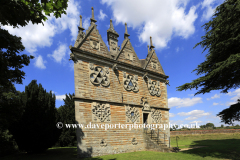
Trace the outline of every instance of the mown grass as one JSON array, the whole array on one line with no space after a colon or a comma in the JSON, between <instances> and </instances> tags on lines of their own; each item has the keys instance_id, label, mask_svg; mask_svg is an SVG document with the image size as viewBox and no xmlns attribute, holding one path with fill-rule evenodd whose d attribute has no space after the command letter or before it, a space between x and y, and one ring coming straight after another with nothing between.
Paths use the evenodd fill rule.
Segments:
<instances>
[{"instance_id":1,"label":"mown grass","mask_svg":"<svg viewBox=\"0 0 240 160\"><path fill-rule=\"evenodd\" d=\"M223 159L232 159L236 160L240 159L240 134L208 134L204 135L180 135L179 143L180 147L185 148L191 146L208 146L206 147L193 149L176 153L163 153L159 152L147 151L135 152L103 156L90 158L86 158L83 160L129 160L127 159L134 160L159 160L157 159L166 160L200 160L205 159L209 160L218 159L218 160ZM1 157L1 160L77 160L77 147L67 147L65 148L54 148L48 149L45 153L41 154L33 154L31 155L23 153L4 157ZM176 145L175 135L171 139L171 144L174 148Z\"/></svg>"},{"instance_id":2,"label":"mown grass","mask_svg":"<svg viewBox=\"0 0 240 160\"><path fill-rule=\"evenodd\" d=\"M207 146L203 148L201 148L193 149L181 152L185 154L196 155L204 158L205 157L223 158L228 159L240 159L240 133L233 133L229 134L219 133L217 134L212 134L192 135L179 135L178 144L180 149L192 147L197 146ZM176 141L176 136L172 136L171 139L171 144L172 148L177 146Z\"/></svg>"}]
</instances>

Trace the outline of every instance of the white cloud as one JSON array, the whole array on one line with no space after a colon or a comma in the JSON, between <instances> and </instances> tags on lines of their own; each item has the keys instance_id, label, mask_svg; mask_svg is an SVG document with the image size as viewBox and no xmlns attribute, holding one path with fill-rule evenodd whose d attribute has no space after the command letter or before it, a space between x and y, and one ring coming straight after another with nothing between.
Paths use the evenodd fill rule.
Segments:
<instances>
[{"instance_id":1,"label":"white cloud","mask_svg":"<svg viewBox=\"0 0 240 160\"><path fill-rule=\"evenodd\" d=\"M220 98L220 94L216 94L210 98L207 98L207 100L216 99L216 98Z\"/></svg>"},{"instance_id":2,"label":"white cloud","mask_svg":"<svg viewBox=\"0 0 240 160\"><path fill-rule=\"evenodd\" d=\"M230 107L232 105L237 103L235 102L226 102L226 106Z\"/></svg>"},{"instance_id":3,"label":"white cloud","mask_svg":"<svg viewBox=\"0 0 240 160\"><path fill-rule=\"evenodd\" d=\"M203 110L193 110L189 112L181 112L177 114L180 116L193 116L200 117L210 115L210 113L206 112Z\"/></svg>"},{"instance_id":4,"label":"white cloud","mask_svg":"<svg viewBox=\"0 0 240 160\"><path fill-rule=\"evenodd\" d=\"M197 117L189 117L185 118L185 120L193 120L199 118Z\"/></svg>"},{"instance_id":5,"label":"white cloud","mask_svg":"<svg viewBox=\"0 0 240 160\"><path fill-rule=\"evenodd\" d=\"M198 103L202 103L202 98L200 97L195 97L191 99L192 98L183 98L183 99L176 97L172 97L168 99L168 105L170 108L176 106L177 108L186 107L192 106Z\"/></svg>"},{"instance_id":6,"label":"white cloud","mask_svg":"<svg viewBox=\"0 0 240 160\"><path fill-rule=\"evenodd\" d=\"M203 11L203 14L201 20L204 21L208 21L213 15L217 6L223 2L223 0L216 0L218 1L214 0L205 0L200 4L202 5L202 9L206 9Z\"/></svg>"},{"instance_id":7,"label":"white cloud","mask_svg":"<svg viewBox=\"0 0 240 160\"><path fill-rule=\"evenodd\" d=\"M104 14L102 10L100 10L100 12L98 16L98 17L100 20L104 20L107 16L105 13Z\"/></svg>"},{"instance_id":8,"label":"white cloud","mask_svg":"<svg viewBox=\"0 0 240 160\"><path fill-rule=\"evenodd\" d=\"M61 42L56 50L54 50L53 54L48 54L48 57L53 57L54 58L56 62L61 63L61 62L64 58L64 57L66 54L68 48L66 44L61 44Z\"/></svg>"},{"instance_id":9,"label":"white cloud","mask_svg":"<svg viewBox=\"0 0 240 160\"><path fill-rule=\"evenodd\" d=\"M169 113L169 117L175 117L175 114L171 113Z\"/></svg>"},{"instance_id":10,"label":"white cloud","mask_svg":"<svg viewBox=\"0 0 240 160\"><path fill-rule=\"evenodd\" d=\"M85 18L85 20L83 22L83 27L86 31L90 25L90 17L89 17Z\"/></svg>"},{"instance_id":11,"label":"white cloud","mask_svg":"<svg viewBox=\"0 0 240 160\"><path fill-rule=\"evenodd\" d=\"M202 123L202 121L191 121L193 122L189 122L192 123Z\"/></svg>"},{"instance_id":12,"label":"white cloud","mask_svg":"<svg viewBox=\"0 0 240 160\"><path fill-rule=\"evenodd\" d=\"M72 38L70 39L72 40L76 40L78 32L78 26L80 19L79 15L80 15L79 9L80 7L78 1L71 0L68 2L68 6L66 12L68 14L64 15L66 14L61 15L61 18L55 19L56 25L57 23L58 31L60 31L60 32L67 29L70 29Z\"/></svg>"},{"instance_id":13,"label":"white cloud","mask_svg":"<svg viewBox=\"0 0 240 160\"><path fill-rule=\"evenodd\" d=\"M192 35L195 31L194 23L198 16L195 12L197 7L193 5L188 12L186 9L186 7L189 0L178 0L164 1L154 0L148 1L130 0L132 1L126 0L102 0L103 5L105 3L112 8L113 12L113 19L117 23L123 23L127 22L129 27L138 28L139 32L139 40L143 43L149 43L149 37L152 36L153 38L153 43L156 48L162 48L167 47L167 44L171 39L173 35L182 37L187 38Z\"/></svg>"},{"instance_id":14,"label":"white cloud","mask_svg":"<svg viewBox=\"0 0 240 160\"><path fill-rule=\"evenodd\" d=\"M39 55L36 59L36 61L34 65L39 68L41 69L45 69L47 67L43 64L47 62L45 61L43 61L43 59L41 55Z\"/></svg>"},{"instance_id":15,"label":"white cloud","mask_svg":"<svg viewBox=\"0 0 240 160\"><path fill-rule=\"evenodd\" d=\"M178 51L179 53L179 47L178 47L175 49L177 53Z\"/></svg>"},{"instance_id":16,"label":"white cloud","mask_svg":"<svg viewBox=\"0 0 240 160\"><path fill-rule=\"evenodd\" d=\"M202 110L193 110L189 112L181 112L177 114L180 116L190 116L186 118L184 119L186 120L193 120L201 117L210 115L210 113L206 112L205 112Z\"/></svg>"},{"instance_id":17,"label":"white cloud","mask_svg":"<svg viewBox=\"0 0 240 160\"><path fill-rule=\"evenodd\" d=\"M219 103L214 102L213 105L218 105Z\"/></svg>"},{"instance_id":18,"label":"white cloud","mask_svg":"<svg viewBox=\"0 0 240 160\"><path fill-rule=\"evenodd\" d=\"M237 103L237 100L240 99L240 88L236 89L236 90L232 92L228 92L227 95L231 96L235 96L230 99L230 100L234 100L232 102L228 102L227 101L226 106L229 106L233 104Z\"/></svg>"},{"instance_id":19,"label":"white cloud","mask_svg":"<svg viewBox=\"0 0 240 160\"><path fill-rule=\"evenodd\" d=\"M23 27L20 26L19 28L14 28L10 26L4 26L1 28L7 29L11 34L16 35L22 38L22 42L28 52L35 56L36 56L37 48L40 47L48 47L52 45L52 38L56 35L54 34L59 33L67 29L70 29L72 38L72 40L75 40L77 36L77 27L78 23L76 23L80 21L79 17L79 5L77 1L71 0L68 3L68 7L66 11L68 15L61 15L61 18L56 19L56 18L51 15L48 19L47 21L43 22L44 26L41 23L37 25L35 23L34 26L31 22L27 25Z\"/></svg>"},{"instance_id":20,"label":"white cloud","mask_svg":"<svg viewBox=\"0 0 240 160\"><path fill-rule=\"evenodd\" d=\"M66 98L66 95L56 95L56 100L60 100L61 101Z\"/></svg>"},{"instance_id":21,"label":"white cloud","mask_svg":"<svg viewBox=\"0 0 240 160\"><path fill-rule=\"evenodd\" d=\"M44 47L48 46L48 47L52 45L52 38L55 34L56 30L56 27L52 24L51 24L50 20L45 22L44 21L44 26L41 24L35 25L37 24L32 24L31 22L26 26L24 27L14 28L10 26L4 26L1 28L7 29L11 34L16 35L22 38L22 42L25 47L26 50L33 55L36 56L35 53L37 51L37 47Z\"/></svg>"}]
</instances>

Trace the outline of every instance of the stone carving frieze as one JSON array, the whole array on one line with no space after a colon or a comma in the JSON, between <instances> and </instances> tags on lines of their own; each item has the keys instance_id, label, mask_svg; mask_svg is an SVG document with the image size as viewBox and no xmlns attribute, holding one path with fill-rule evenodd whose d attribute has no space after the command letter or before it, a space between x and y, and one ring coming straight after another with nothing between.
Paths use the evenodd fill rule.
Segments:
<instances>
[{"instance_id":1,"label":"stone carving frieze","mask_svg":"<svg viewBox=\"0 0 240 160\"><path fill-rule=\"evenodd\" d=\"M138 77L139 76L135 75L126 74L126 72L123 72L123 78L124 88L128 91L138 92L139 91L138 82Z\"/></svg>"},{"instance_id":2,"label":"stone carving frieze","mask_svg":"<svg viewBox=\"0 0 240 160\"><path fill-rule=\"evenodd\" d=\"M92 104L92 118L93 122L111 122L111 116L110 105L108 104L102 104L94 102Z\"/></svg>"},{"instance_id":3,"label":"stone carving frieze","mask_svg":"<svg viewBox=\"0 0 240 160\"><path fill-rule=\"evenodd\" d=\"M157 95L156 96L160 97L161 96L160 83L159 81L153 81L150 79L148 79L148 89L151 95L153 96Z\"/></svg>"},{"instance_id":4,"label":"stone carving frieze","mask_svg":"<svg viewBox=\"0 0 240 160\"><path fill-rule=\"evenodd\" d=\"M139 122L140 122L140 116L138 108L127 106L126 107L126 121L127 123L132 122L132 123Z\"/></svg>"},{"instance_id":5,"label":"stone carving frieze","mask_svg":"<svg viewBox=\"0 0 240 160\"><path fill-rule=\"evenodd\" d=\"M93 67L95 66L91 63L89 63L89 67L91 71L90 74L90 79L91 83L93 83L95 85L101 85L105 87L108 87L110 85L109 72L109 68L107 67L104 68L99 66Z\"/></svg>"},{"instance_id":6,"label":"stone carving frieze","mask_svg":"<svg viewBox=\"0 0 240 160\"><path fill-rule=\"evenodd\" d=\"M148 104L147 97L142 97L141 102L142 100L143 109L141 110L146 111L150 111L150 105Z\"/></svg>"},{"instance_id":7,"label":"stone carving frieze","mask_svg":"<svg viewBox=\"0 0 240 160\"><path fill-rule=\"evenodd\" d=\"M160 123L162 118L162 115L160 109L156 109L152 108L151 111L152 122L155 123Z\"/></svg>"}]
</instances>

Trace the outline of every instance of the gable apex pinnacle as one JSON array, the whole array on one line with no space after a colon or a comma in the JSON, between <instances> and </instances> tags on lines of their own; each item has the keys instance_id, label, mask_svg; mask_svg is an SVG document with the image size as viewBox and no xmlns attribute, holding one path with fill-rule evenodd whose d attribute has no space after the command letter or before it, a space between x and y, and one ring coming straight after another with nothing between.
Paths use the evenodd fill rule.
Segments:
<instances>
[{"instance_id":1,"label":"gable apex pinnacle","mask_svg":"<svg viewBox=\"0 0 240 160\"><path fill-rule=\"evenodd\" d=\"M110 33L115 34L118 38L119 36L119 34L115 31L112 23L112 19L110 19L110 27L107 31L108 36L109 34ZM109 35L108 38L109 40Z\"/></svg>"},{"instance_id":2,"label":"gable apex pinnacle","mask_svg":"<svg viewBox=\"0 0 240 160\"><path fill-rule=\"evenodd\" d=\"M92 18L90 18L91 22L91 24L96 22L98 21L94 19L94 10L92 6L91 10L92 8Z\"/></svg>"},{"instance_id":3,"label":"gable apex pinnacle","mask_svg":"<svg viewBox=\"0 0 240 160\"><path fill-rule=\"evenodd\" d=\"M85 30L82 26L82 16L80 14L80 22L78 27L79 31L78 29L79 32Z\"/></svg>"},{"instance_id":4,"label":"gable apex pinnacle","mask_svg":"<svg viewBox=\"0 0 240 160\"><path fill-rule=\"evenodd\" d=\"M152 37L150 35L150 49L151 49L155 48L152 43Z\"/></svg>"},{"instance_id":5,"label":"gable apex pinnacle","mask_svg":"<svg viewBox=\"0 0 240 160\"><path fill-rule=\"evenodd\" d=\"M125 28L124 39L129 37L130 36L127 31L127 23L125 23Z\"/></svg>"}]
</instances>

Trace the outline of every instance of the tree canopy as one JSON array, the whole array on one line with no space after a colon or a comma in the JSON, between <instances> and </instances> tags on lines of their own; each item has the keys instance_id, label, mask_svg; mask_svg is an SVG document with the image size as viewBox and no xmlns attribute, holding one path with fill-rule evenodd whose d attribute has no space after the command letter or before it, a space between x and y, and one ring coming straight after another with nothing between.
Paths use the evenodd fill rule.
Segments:
<instances>
[{"instance_id":1,"label":"tree canopy","mask_svg":"<svg viewBox=\"0 0 240 160\"><path fill-rule=\"evenodd\" d=\"M30 21L34 24L42 23L47 20L47 16L50 16L51 12L56 18L61 17L61 14L66 14L67 4L68 0L42 0L41 3L37 0L0 0L0 24L4 26L6 25L15 27L22 26L26 26ZM22 79L24 79L25 73L21 69L25 64L26 66L30 63L30 59L35 58L32 56L27 56L26 54L20 55L18 54L26 48L22 45L21 38L16 36L11 35L8 31L3 29L0 26L0 85L6 87L6 88L11 87L12 83L22 84Z\"/></svg>"},{"instance_id":2,"label":"tree canopy","mask_svg":"<svg viewBox=\"0 0 240 160\"><path fill-rule=\"evenodd\" d=\"M219 5L216 9L212 19L207 23L203 25L206 31L206 35L202 37L202 41L196 44L194 48L200 45L204 48L203 52L208 49L208 53L206 55L206 60L197 67L193 72L195 71L197 75L204 75L188 83L184 84L176 88L179 91L190 89L194 89L198 90L194 95L208 93L213 90L221 90L221 93L228 93L228 89L234 89L239 88L240 84L240 26L240 0L225 0L223 4ZM229 124L231 124L233 120L239 120L240 107L235 107L231 106L230 108L224 110L217 115L222 118L222 122ZM238 102L235 106L239 106Z\"/></svg>"},{"instance_id":3,"label":"tree canopy","mask_svg":"<svg viewBox=\"0 0 240 160\"><path fill-rule=\"evenodd\" d=\"M20 119L12 124L9 129L17 143L19 149L25 151L29 153L34 152L39 152L44 151L55 144L61 132L60 130L56 128L57 118L57 110L55 107L55 96L52 92L48 92L43 88L41 84L38 85L36 80L33 80L29 85L25 87L25 90L22 94L21 98L23 102L24 111Z\"/></svg>"},{"instance_id":4,"label":"tree canopy","mask_svg":"<svg viewBox=\"0 0 240 160\"><path fill-rule=\"evenodd\" d=\"M194 88L199 91L194 95L200 94L204 94L209 92L213 90L222 90L221 93L227 93L228 90L233 88L235 89L240 86L240 36L240 0L226 0L224 3L217 7L212 19L207 23L203 25L206 31L206 35L202 37L202 41L196 44L194 48L200 45L204 48L203 52L208 49L208 54L206 54L206 60L198 66L195 70L197 75L204 75L190 82L181 86L177 87L177 90L180 91Z\"/></svg>"},{"instance_id":5,"label":"tree canopy","mask_svg":"<svg viewBox=\"0 0 240 160\"><path fill-rule=\"evenodd\" d=\"M60 122L61 122L64 124L75 124L75 107L74 100L73 98L74 94L75 93L67 95L66 93L66 97L64 100L64 105L59 107L58 109L59 121ZM60 136L58 142L61 147L70 146L74 146L76 141L76 129L74 128L68 128L64 127L60 130L62 131Z\"/></svg>"},{"instance_id":6,"label":"tree canopy","mask_svg":"<svg viewBox=\"0 0 240 160\"><path fill-rule=\"evenodd\" d=\"M237 103L230 106L229 108L225 109L218 114L218 116L223 120L220 122L224 122L226 124L233 125L233 122L236 121L240 121L240 100L239 98Z\"/></svg>"}]
</instances>

